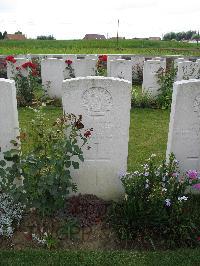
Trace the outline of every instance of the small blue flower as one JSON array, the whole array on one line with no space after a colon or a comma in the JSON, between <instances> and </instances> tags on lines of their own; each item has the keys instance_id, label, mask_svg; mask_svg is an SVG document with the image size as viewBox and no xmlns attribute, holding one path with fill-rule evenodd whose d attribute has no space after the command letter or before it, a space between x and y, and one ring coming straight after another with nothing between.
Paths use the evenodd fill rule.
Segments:
<instances>
[{"instance_id":1,"label":"small blue flower","mask_svg":"<svg viewBox=\"0 0 200 266\"><path fill-rule=\"evenodd\" d=\"M169 199L165 199L165 206L170 207L171 205L171 200Z\"/></svg>"}]
</instances>

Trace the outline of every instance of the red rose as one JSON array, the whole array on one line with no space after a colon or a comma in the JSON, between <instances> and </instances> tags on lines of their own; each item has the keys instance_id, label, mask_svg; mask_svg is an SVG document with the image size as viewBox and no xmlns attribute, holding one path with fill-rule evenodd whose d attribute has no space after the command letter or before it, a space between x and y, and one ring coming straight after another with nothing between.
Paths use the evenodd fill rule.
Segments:
<instances>
[{"instance_id":1,"label":"red rose","mask_svg":"<svg viewBox=\"0 0 200 266\"><path fill-rule=\"evenodd\" d=\"M16 69L17 70L21 70L21 68L17 66Z\"/></svg>"},{"instance_id":2,"label":"red rose","mask_svg":"<svg viewBox=\"0 0 200 266\"><path fill-rule=\"evenodd\" d=\"M87 130L84 134L85 137L87 138L91 136L91 131L89 130Z\"/></svg>"},{"instance_id":3,"label":"red rose","mask_svg":"<svg viewBox=\"0 0 200 266\"><path fill-rule=\"evenodd\" d=\"M30 61L29 61L27 62L23 64L22 63L22 68L26 68L25 69L27 68L36 69L37 67L38 66Z\"/></svg>"},{"instance_id":4,"label":"red rose","mask_svg":"<svg viewBox=\"0 0 200 266\"><path fill-rule=\"evenodd\" d=\"M68 60L65 61L66 64L71 65L72 63L72 61L68 59Z\"/></svg>"},{"instance_id":5,"label":"red rose","mask_svg":"<svg viewBox=\"0 0 200 266\"><path fill-rule=\"evenodd\" d=\"M35 77L39 75L37 70L33 69L31 73L33 77L34 76Z\"/></svg>"},{"instance_id":6,"label":"red rose","mask_svg":"<svg viewBox=\"0 0 200 266\"><path fill-rule=\"evenodd\" d=\"M101 55L98 57L99 61L107 62L107 55Z\"/></svg>"},{"instance_id":7,"label":"red rose","mask_svg":"<svg viewBox=\"0 0 200 266\"><path fill-rule=\"evenodd\" d=\"M10 56L12 55L8 56L4 59L7 61L11 62L12 63L16 63L16 58L15 60L14 56Z\"/></svg>"}]
</instances>

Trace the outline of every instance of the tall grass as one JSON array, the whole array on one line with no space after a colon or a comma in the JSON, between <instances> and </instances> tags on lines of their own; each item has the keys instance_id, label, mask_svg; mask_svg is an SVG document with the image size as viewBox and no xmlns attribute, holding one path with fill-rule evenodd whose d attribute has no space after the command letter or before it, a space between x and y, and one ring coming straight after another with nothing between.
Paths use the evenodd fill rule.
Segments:
<instances>
[{"instance_id":1,"label":"tall grass","mask_svg":"<svg viewBox=\"0 0 200 266\"><path fill-rule=\"evenodd\" d=\"M0 54L11 54L42 53L75 53L79 54L84 53L123 53L153 55L175 54L200 56L200 49L194 44L172 41L161 41L139 40L119 40L119 44L117 48L116 40L30 40L18 41L0 40Z\"/></svg>"}]
</instances>

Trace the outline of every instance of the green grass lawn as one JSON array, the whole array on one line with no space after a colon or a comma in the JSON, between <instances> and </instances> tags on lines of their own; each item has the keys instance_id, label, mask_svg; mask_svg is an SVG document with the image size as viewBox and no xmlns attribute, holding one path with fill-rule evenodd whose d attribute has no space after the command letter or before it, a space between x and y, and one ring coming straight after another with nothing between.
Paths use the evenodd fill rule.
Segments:
<instances>
[{"instance_id":1,"label":"green grass lawn","mask_svg":"<svg viewBox=\"0 0 200 266\"><path fill-rule=\"evenodd\" d=\"M184 250L171 251L159 252L142 252L120 251L112 251L108 252L102 251L58 251L60 252L43 250L37 251L30 250L24 251L0 251L0 265L5 266L12 266L17 265L22 266L35 265L40 266L49 265L49 266L53 265L57 266L62 265L73 265L88 266L92 265L97 266L99 265L104 266L124 265L129 266L129 265L146 266L178 266L176 265L185 266L196 266L200 265L200 249L186 249Z\"/></svg>"},{"instance_id":2,"label":"green grass lawn","mask_svg":"<svg viewBox=\"0 0 200 266\"><path fill-rule=\"evenodd\" d=\"M189 55L200 56L200 48L198 48L196 44L191 44L182 42L172 41L160 41L138 40L119 40L118 46L116 40L50 40L34 40L16 41L0 40L0 54L25 54L29 53L36 54L55 54L64 53L68 54L72 53L79 54L88 54L92 53L103 54L115 53L120 54L140 54L157 56L162 55Z\"/></svg>"},{"instance_id":3,"label":"green grass lawn","mask_svg":"<svg viewBox=\"0 0 200 266\"><path fill-rule=\"evenodd\" d=\"M157 154L158 161L163 160L165 157L169 118L169 111L165 110L153 109L136 109L131 109L130 133L129 148L128 169L131 170L137 169L144 160L148 158L153 153ZM19 108L19 115L20 127L23 131L24 128L28 128L29 123L34 116L34 112L28 108ZM62 108L56 107L49 107L45 109L48 114L49 120L48 122L50 126L54 122L56 118L62 115ZM24 151L28 150L31 146L27 145L23 147Z\"/></svg>"}]
</instances>

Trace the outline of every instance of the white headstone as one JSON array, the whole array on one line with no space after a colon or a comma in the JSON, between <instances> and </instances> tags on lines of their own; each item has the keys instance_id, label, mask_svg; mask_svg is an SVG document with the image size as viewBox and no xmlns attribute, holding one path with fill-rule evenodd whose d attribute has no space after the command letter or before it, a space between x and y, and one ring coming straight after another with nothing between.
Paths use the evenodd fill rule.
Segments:
<instances>
[{"instance_id":1,"label":"white headstone","mask_svg":"<svg viewBox=\"0 0 200 266\"><path fill-rule=\"evenodd\" d=\"M41 70L42 84L44 87L45 91L46 91L48 96L52 98L61 98L62 96L62 83L64 79L64 74L65 64L64 60L60 59L53 58L49 58L47 59L43 59L41 62Z\"/></svg>"},{"instance_id":2,"label":"white headstone","mask_svg":"<svg viewBox=\"0 0 200 266\"><path fill-rule=\"evenodd\" d=\"M73 179L77 185L78 189L78 193L85 193L94 194L104 199L117 199L123 194L123 190L119 175L119 171L126 171L127 167L128 146L129 136L130 113L131 101L131 83L120 79L100 77L87 77L68 80L63 81L63 106L65 113L72 113L76 115L82 115L83 119L84 129L93 128L92 136L89 140L90 149L84 148L84 155L85 161L80 164L80 169L73 172Z\"/></svg>"},{"instance_id":3,"label":"white headstone","mask_svg":"<svg viewBox=\"0 0 200 266\"><path fill-rule=\"evenodd\" d=\"M174 67L177 68L178 67L178 63L183 62L186 60L183 58L178 58L174 60Z\"/></svg>"},{"instance_id":4,"label":"white headstone","mask_svg":"<svg viewBox=\"0 0 200 266\"><path fill-rule=\"evenodd\" d=\"M144 94L147 94L152 97L156 97L159 93L160 86L158 80L158 72L163 69L164 71L166 67L166 61L160 60L148 60L144 62L143 77L143 81L142 90Z\"/></svg>"},{"instance_id":5,"label":"white headstone","mask_svg":"<svg viewBox=\"0 0 200 266\"><path fill-rule=\"evenodd\" d=\"M76 60L75 60L73 65L75 74L75 77L79 77L94 76L96 75L96 64L98 62L94 59L78 59Z\"/></svg>"},{"instance_id":6,"label":"white headstone","mask_svg":"<svg viewBox=\"0 0 200 266\"><path fill-rule=\"evenodd\" d=\"M7 78L9 79L13 79L18 72L16 68L20 67L23 64L29 61L27 58L14 58L16 59L16 63L7 62ZM28 75L28 71L26 69L20 68L22 69L20 73L24 76L27 76Z\"/></svg>"},{"instance_id":7,"label":"white headstone","mask_svg":"<svg viewBox=\"0 0 200 266\"><path fill-rule=\"evenodd\" d=\"M6 79L1 79L0 77L0 160L3 159L3 152L10 150L14 146L10 143L11 139L16 141L16 137L19 136L19 132L18 115L17 109L16 90L14 81Z\"/></svg>"},{"instance_id":8,"label":"white headstone","mask_svg":"<svg viewBox=\"0 0 200 266\"><path fill-rule=\"evenodd\" d=\"M200 77L200 67L199 60L195 61L197 62L187 61L183 61L178 63L177 77L177 81L192 79L199 79Z\"/></svg>"},{"instance_id":9,"label":"white headstone","mask_svg":"<svg viewBox=\"0 0 200 266\"><path fill-rule=\"evenodd\" d=\"M110 63L110 68L109 68L107 73L108 77L113 77L122 79L130 81L132 84L132 64L131 60L119 59L115 60L111 60Z\"/></svg>"},{"instance_id":10,"label":"white headstone","mask_svg":"<svg viewBox=\"0 0 200 266\"><path fill-rule=\"evenodd\" d=\"M175 155L180 164L180 168L182 172L192 169L200 169L200 80L182 80L174 83L170 120L168 137L167 152L167 157L172 151Z\"/></svg>"},{"instance_id":11,"label":"white headstone","mask_svg":"<svg viewBox=\"0 0 200 266\"><path fill-rule=\"evenodd\" d=\"M117 60L117 59L121 59L121 55L116 55L112 54L114 55L111 54L107 56L107 73L110 72L110 61Z\"/></svg>"}]
</instances>

